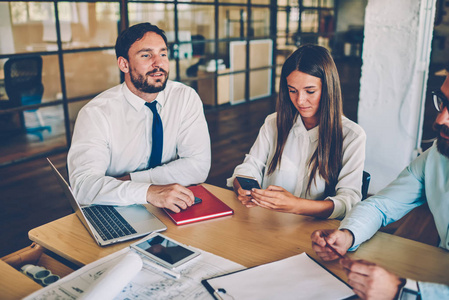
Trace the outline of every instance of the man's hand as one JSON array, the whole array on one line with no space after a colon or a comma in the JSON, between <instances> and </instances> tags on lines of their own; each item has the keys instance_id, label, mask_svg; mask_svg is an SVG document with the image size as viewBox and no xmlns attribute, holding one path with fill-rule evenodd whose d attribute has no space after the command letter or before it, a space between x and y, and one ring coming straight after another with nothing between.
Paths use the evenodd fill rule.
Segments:
<instances>
[{"instance_id":1,"label":"man's hand","mask_svg":"<svg viewBox=\"0 0 449 300\"><path fill-rule=\"evenodd\" d=\"M194 197L193 192L186 188L178 184L171 184L167 185L152 185L148 188L147 193L147 201L157 207L163 208L167 208L171 210L176 213L180 212L181 210L191 206L194 202Z\"/></svg>"},{"instance_id":2,"label":"man's hand","mask_svg":"<svg viewBox=\"0 0 449 300\"><path fill-rule=\"evenodd\" d=\"M254 189L252 193L253 202L259 206L268 209L280 212L291 213L300 213L300 206L302 199L294 196L289 192L283 188L278 186L270 185L265 190L259 189Z\"/></svg>"},{"instance_id":3,"label":"man's hand","mask_svg":"<svg viewBox=\"0 0 449 300\"><path fill-rule=\"evenodd\" d=\"M334 260L340 258L327 246L327 243L343 256L352 245L353 241L353 237L352 233L345 229L339 230L331 229L333 230L318 230L313 232L311 236L312 242L312 249L316 252L319 257L325 261Z\"/></svg>"},{"instance_id":4,"label":"man's hand","mask_svg":"<svg viewBox=\"0 0 449 300\"><path fill-rule=\"evenodd\" d=\"M373 263L362 260L341 259L340 264L343 266L344 270L348 277L348 282L358 296L363 299L395 299L402 283L401 279L397 276L380 267Z\"/></svg>"},{"instance_id":5,"label":"man's hand","mask_svg":"<svg viewBox=\"0 0 449 300\"><path fill-rule=\"evenodd\" d=\"M237 196L237 199L244 205L249 208L257 206L257 205L252 202L252 200L251 191L242 189L240 184L236 178L235 177L233 184L234 190Z\"/></svg>"}]
</instances>

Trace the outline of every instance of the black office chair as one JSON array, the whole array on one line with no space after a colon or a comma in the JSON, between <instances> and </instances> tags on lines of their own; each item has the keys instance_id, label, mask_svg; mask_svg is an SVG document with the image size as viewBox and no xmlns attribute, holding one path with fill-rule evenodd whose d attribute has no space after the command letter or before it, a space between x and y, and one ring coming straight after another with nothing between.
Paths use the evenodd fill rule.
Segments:
<instances>
[{"instance_id":1,"label":"black office chair","mask_svg":"<svg viewBox=\"0 0 449 300\"><path fill-rule=\"evenodd\" d=\"M363 172L362 187L361 191L362 195L362 201L367 198L368 190L371 177L371 176L368 172L364 171Z\"/></svg>"},{"instance_id":2,"label":"black office chair","mask_svg":"<svg viewBox=\"0 0 449 300\"><path fill-rule=\"evenodd\" d=\"M5 89L12 107L32 105L41 103L44 89L42 82L42 60L41 56L28 56L24 57L11 58L4 64ZM43 139L42 131L46 130L51 133L51 126L45 126L42 117L37 109L26 110L35 114L38 126L32 127L26 127L25 121L22 113L21 116L21 124L23 128L26 128L26 132L28 133L37 135L42 141Z\"/></svg>"}]
</instances>

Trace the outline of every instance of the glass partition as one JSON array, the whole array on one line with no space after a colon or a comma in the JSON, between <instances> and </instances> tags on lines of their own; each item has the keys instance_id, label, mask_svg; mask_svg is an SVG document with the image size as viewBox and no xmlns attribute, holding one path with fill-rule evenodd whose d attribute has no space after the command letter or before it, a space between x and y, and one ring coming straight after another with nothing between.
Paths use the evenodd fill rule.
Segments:
<instances>
[{"instance_id":1,"label":"glass partition","mask_svg":"<svg viewBox=\"0 0 449 300\"><path fill-rule=\"evenodd\" d=\"M247 11L245 6L223 6L219 8L219 39L232 38L242 38L246 37L247 33Z\"/></svg>"},{"instance_id":2,"label":"glass partition","mask_svg":"<svg viewBox=\"0 0 449 300\"><path fill-rule=\"evenodd\" d=\"M75 53L70 53L64 54L65 77L67 84L67 98L74 98L91 97L104 91L120 83L120 71L117 65L116 58L114 50L105 50L103 51L98 51Z\"/></svg>"}]
</instances>

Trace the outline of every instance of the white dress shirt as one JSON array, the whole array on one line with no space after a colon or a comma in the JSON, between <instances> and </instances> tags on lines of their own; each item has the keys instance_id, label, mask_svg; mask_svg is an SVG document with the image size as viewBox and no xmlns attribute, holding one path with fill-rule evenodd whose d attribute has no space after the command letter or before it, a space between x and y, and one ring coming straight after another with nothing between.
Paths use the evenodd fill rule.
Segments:
<instances>
[{"instance_id":1,"label":"white dress shirt","mask_svg":"<svg viewBox=\"0 0 449 300\"><path fill-rule=\"evenodd\" d=\"M298 117L288 136L282 156L281 163L272 174L267 175L269 164L274 156L277 138L276 112L267 117L252 148L242 164L235 168L233 176L227 180L227 185L232 187L235 176L242 175L255 178L264 190L270 185L281 186L295 196L308 199L324 200L325 182L317 172L316 180L312 182L309 194L305 195L310 174L308 165L311 157L318 144L319 125L310 130L306 129L300 117ZM366 136L364 130L357 124L342 116L343 134L343 157L342 166L336 187L336 195L325 199L334 201L334 209L329 218L343 218L348 211L361 199L361 190L365 156L365 148Z\"/></svg>"},{"instance_id":2,"label":"white dress shirt","mask_svg":"<svg viewBox=\"0 0 449 300\"><path fill-rule=\"evenodd\" d=\"M145 101L131 92L125 83L114 87L97 96L82 108L78 115L72 139L72 144L68 154L68 165L70 182L77 201L82 204L101 204L124 205L139 203L146 203L147 190L151 184L165 184L178 183L184 186L204 182L209 172L211 160L210 139L201 100L193 89L183 84L169 80L165 89L159 93L156 99L157 106L163 125L163 142L162 165L151 169L146 169L151 154L153 113L145 105ZM130 173L131 181L121 181L114 178Z\"/></svg>"}]
</instances>

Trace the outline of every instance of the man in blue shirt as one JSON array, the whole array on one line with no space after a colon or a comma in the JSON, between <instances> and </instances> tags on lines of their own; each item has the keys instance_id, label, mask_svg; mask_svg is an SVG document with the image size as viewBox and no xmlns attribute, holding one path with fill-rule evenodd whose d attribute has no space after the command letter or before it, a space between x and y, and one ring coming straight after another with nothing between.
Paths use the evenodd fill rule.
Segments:
<instances>
[{"instance_id":1,"label":"man in blue shirt","mask_svg":"<svg viewBox=\"0 0 449 300\"><path fill-rule=\"evenodd\" d=\"M317 230L312 235L312 247L323 260L334 260L338 258L326 245L326 241L341 254L357 249L359 245L373 236L379 228L395 221L401 218L414 208L427 202L434 219L440 239L440 247L449 250L449 103L449 74L440 89L432 93L435 106L438 111L434 126L439 135L434 145L417 158L406 168L399 175L396 179L380 192L355 206L341 223L338 230ZM407 297L427 299L449 299L449 286L441 284L424 282L418 282L408 279L401 278L370 262L342 259L340 262L348 275L348 282L353 288L355 293L363 299L390 299Z\"/></svg>"}]
</instances>

